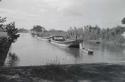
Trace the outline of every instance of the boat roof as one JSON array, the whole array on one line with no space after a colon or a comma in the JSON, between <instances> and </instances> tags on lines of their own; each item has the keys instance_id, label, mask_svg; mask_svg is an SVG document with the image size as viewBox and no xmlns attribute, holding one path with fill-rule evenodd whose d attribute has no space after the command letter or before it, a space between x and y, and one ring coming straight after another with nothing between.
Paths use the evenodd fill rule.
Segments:
<instances>
[{"instance_id":1,"label":"boat roof","mask_svg":"<svg viewBox=\"0 0 125 82\"><path fill-rule=\"evenodd\" d=\"M63 36L50 36L50 38L55 37L65 37Z\"/></svg>"},{"instance_id":2,"label":"boat roof","mask_svg":"<svg viewBox=\"0 0 125 82\"><path fill-rule=\"evenodd\" d=\"M63 36L52 36L55 37L65 37Z\"/></svg>"}]
</instances>

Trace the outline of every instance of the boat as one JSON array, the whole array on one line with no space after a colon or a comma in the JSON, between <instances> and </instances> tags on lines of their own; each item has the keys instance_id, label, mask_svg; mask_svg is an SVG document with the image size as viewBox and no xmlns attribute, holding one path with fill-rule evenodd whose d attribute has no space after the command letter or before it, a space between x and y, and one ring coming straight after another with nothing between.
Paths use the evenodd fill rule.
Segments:
<instances>
[{"instance_id":1,"label":"boat","mask_svg":"<svg viewBox=\"0 0 125 82\"><path fill-rule=\"evenodd\" d=\"M82 41L78 40L68 40L67 38L67 40L62 36L52 36L49 38L49 42L52 43L62 46L65 46L71 48L79 48L80 46L80 42Z\"/></svg>"},{"instance_id":2,"label":"boat","mask_svg":"<svg viewBox=\"0 0 125 82\"><path fill-rule=\"evenodd\" d=\"M100 44L101 42L100 41L96 41L96 44Z\"/></svg>"},{"instance_id":3,"label":"boat","mask_svg":"<svg viewBox=\"0 0 125 82\"><path fill-rule=\"evenodd\" d=\"M82 48L82 51L85 53L89 55L93 55L94 53L94 51L90 49L84 48Z\"/></svg>"}]
</instances>

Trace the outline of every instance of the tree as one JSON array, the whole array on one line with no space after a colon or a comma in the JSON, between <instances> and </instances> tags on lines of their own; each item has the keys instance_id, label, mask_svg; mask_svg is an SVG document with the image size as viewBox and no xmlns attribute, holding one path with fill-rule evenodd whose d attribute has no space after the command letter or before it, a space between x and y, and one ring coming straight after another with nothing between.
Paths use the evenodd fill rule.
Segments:
<instances>
[{"instance_id":1,"label":"tree","mask_svg":"<svg viewBox=\"0 0 125 82\"><path fill-rule=\"evenodd\" d=\"M46 31L45 28L39 25L36 25L32 27L34 28L30 30L37 32L42 32Z\"/></svg>"},{"instance_id":2,"label":"tree","mask_svg":"<svg viewBox=\"0 0 125 82\"><path fill-rule=\"evenodd\" d=\"M15 22L10 23L5 25L2 23L6 22L6 17L0 17L0 28L3 29L4 32L8 32L7 33L10 39L14 40L18 38L16 37L19 37L19 34L17 34L18 32L18 30L15 26Z\"/></svg>"},{"instance_id":3,"label":"tree","mask_svg":"<svg viewBox=\"0 0 125 82\"><path fill-rule=\"evenodd\" d=\"M0 18L0 29L4 31L4 27L3 29L4 25L3 23L6 22L6 17L2 18L1 16Z\"/></svg>"},{"instance_id":4,"label":"tree","mask_svg":"<svg viewBox=\"0 0 125 82\"><path fill-rule=\"evenodd\" d=\"M4 17L0 17L0 23L4 23L6 21L6 17L2 18Z\"/></svg>"},{"instance_id":5,"label":"tree","mask_svg":"<svg viewBox=\"0 0 125 82\"><path fill-rule=\"evenodd\" d=\"M6 25L6 31L11 40L13 41L19 37L19 34L16 33L18 33L18 29L16 28L15 27L15 22L13 22L11 23Z\"/></svg>"},{"instance_id":6,"label":"tree","mask_svg":"<svg viewBox=\"0 0 125 82\"><path fill-rule=\"evenodd\" d=\"M79 28L73 27L74 28L70 27L67 32L67 37L66 35L67 38L78 39L82 38L83 34L83 28Z\"/></svg>"},{"instance_id":7,"label":"tree","mask_svg":"<svg viewBox=\"0 0 125 82\"><path fill-rule=\"evenodd\" d=\"M125 16L121 21L122 24L125 24Z\"/></svg>"}]
</instances>

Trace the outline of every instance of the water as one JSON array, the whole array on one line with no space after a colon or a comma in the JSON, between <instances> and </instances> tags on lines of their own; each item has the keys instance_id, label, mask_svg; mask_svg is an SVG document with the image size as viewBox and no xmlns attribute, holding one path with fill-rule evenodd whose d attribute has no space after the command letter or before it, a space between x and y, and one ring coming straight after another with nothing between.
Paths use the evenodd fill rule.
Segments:
<instances>
[{"instance_id":1,"label":"water","mask_svg":"<svg viewBox=\"0 0 125 82\"><path fill-rule=\"evenodd\" d=\"M103 45L97 44L84 43L85 48L86 47L94 50L94 55L88 55L81 50L79 49L68 48L52 44L47 41L40 38L34 37L33 37L28 33L22 33L15 43L13 43L10 49L10 52L8 52L14 55L8 55L6 59L5 64L7 66L37 66L41 65L56 64L71 64L88 63L124 63L125 61L125 49L120 47L114 46ZM13 60L14 58L15 56L15 60Z\"/></svg>"}]
</instances>

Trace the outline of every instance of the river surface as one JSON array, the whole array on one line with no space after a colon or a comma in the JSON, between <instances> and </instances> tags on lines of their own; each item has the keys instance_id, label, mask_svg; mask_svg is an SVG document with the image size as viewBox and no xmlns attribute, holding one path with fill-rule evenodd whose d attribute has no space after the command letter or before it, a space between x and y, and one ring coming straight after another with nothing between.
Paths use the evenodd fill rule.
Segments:
<instances>
[{"instance_id":1,"label":"river surface","mask_svg":"<svg viewBox=\"0 0 125 82\"><path fill-rule=\"evenodd\" d=\"M89 55L85 53L81 49L69 48L62 46L57 45L50 43L46 40L36 37L32 37L30 33L22 33L15 43L12 44L10 50L8 55L5 62L5 66L37 66L41 65L58 64L71 64L88 63L124 63L125 61L125 49L121 47L105 45L100 44L88 43L83 43L84 47L89 48L95 51L93 55Z\"/></svg>"}]
</instances>

